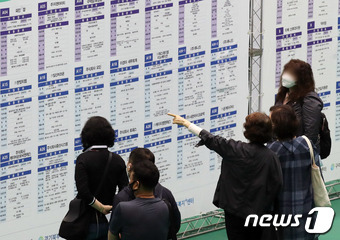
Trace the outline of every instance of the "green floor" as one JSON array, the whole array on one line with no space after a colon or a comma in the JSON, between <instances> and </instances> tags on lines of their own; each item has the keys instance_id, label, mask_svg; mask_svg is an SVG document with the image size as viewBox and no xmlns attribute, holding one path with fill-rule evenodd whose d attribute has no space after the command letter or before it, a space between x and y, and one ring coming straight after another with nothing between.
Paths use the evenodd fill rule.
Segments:
<instances>
[{"instance_id":1,"label":"green floor","mask_svg":"<svg viewBox=\"0 0 340 240\"><path fill-rule=\"evenodd\" d=\"M340 240L340 199L338 200L332 201L332 206L335 212L335 217L332 228L329 232L319 237L319 240ZM218 231L206 234L196 237L190 238L190 240L192 239L199 240L208 240L206 239L213 240L225 240L227 239L226 232L225 230L221 230L219 231Z\"/></svg>"}]
</instances>

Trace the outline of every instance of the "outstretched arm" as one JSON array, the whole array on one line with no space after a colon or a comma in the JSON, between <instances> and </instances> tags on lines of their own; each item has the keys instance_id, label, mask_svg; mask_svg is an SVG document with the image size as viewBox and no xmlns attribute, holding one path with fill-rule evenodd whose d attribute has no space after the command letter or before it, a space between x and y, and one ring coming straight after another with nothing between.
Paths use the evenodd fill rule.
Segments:
<instances>
[{"instance_id":1,"label":"outstretched arm","mask_svg":"<svg viewBox=\"0 0 340 240\"><path fill-rule=\"evenodd\" d=\"M231 155L235 155L238 142L236 142L232 139L228 140L225 138L220 136L216 136L212 134L207 131L202 129L189 121L178 115L170 113L168 113L168 115L174 117L173 120L173 124L181 125L187 128L191 132L201 138L201 142L203 146L203 144L211 150L215 151L217 153L224 158L229 156Z\"/></svg>"},{"instance_id":2,"label":"outstretched arm","mask_svg":"<svg viewBox=\"0 0 340 240\"><path fill-rule=\"evenodd\" d=\"M202 129L189 121L178 115L170 113L168 113L168 115L174 117L173 120L173 124L175 124L183 126L187 128L188 128L189 131L193 133L197 136L199 136L199 135L202 130Z\"/></svg>"}]
</instances>

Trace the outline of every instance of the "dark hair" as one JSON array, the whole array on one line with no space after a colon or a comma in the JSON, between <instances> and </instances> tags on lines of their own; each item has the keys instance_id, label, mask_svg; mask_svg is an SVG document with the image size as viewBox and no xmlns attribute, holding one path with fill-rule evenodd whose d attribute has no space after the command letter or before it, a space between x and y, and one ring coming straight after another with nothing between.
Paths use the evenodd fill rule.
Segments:
<instances>
[{"instance_id":1,"label":"dark hair","mask_svg":"<svg viewBox=\"0 0 340 240\"><path fill-rule=\"evenodd\" d=\"M112 127L110 123L104 118L99 116L95 116L88 119L83 128L81 134L81 139L84 150L94 145L105 145L111 148L114 144L115 138L115 132Z\"/></svg>"},{"instance_id":2,"label":"dark hair","mask_svg":"<svg viewBox=\"0 0 340 240\"><path fill-rule=\"evenodd\" d=\"M245 120L244 127L245 128L244 135L251 143L256 143L263 144L269 142L272 138L272 125L270 119L266 114L258 112L256 112L247 116Z\"/></svg>"},{"instance_id":3,"label":"dark hair","mask_svg":"<svg viewBox=\"0 0 340 240\"><path fill-rule=\"evenodd\" d=\"M150 161L139 161L132 165L133 179L135 181L139 181L140 183L145 189L150 190L154 189L155 187L158 183L160 175L157 167Z\"/></svg>"},{"instance_id":4,"label":"dark hair","mask_svg":"<svg viewBox=\"0 0 340 240\"><path fill-rule=\"evenodd\" d=\"M311 66L307 63L301 60L297 59L292 59L284 66L280 80L280 87L277 94L276 98L276 102L283 102L285 98L287 93L289 92L289 99L293 101L299 101L303 99L309 92L315 91L315 83ZM296 86L292 87L290 93L288 88L282 86L282 76L284 72L288 72L296 77Z\"/></svg>"},{"instance_id":5,"label":"dark hair","mask_svg":"<svg viewBox=\"0 0 340 240\"><path fill-rule=\"evenodd\" d=\"M155 163L155 157L154 155L149 149L145 148L137 148L132 151L131 152L129 156L129 161L132 165L138 162L147 160L148 161L152 161L150 162Z\"/></svg>"},{"instance_id":6,"label":"dark hair","mask_svg":"<svg viewBox=\"0 0 340 240\"><path fill-rule=\"evenodd\" d=\"M293 139L296 135L298 130L299 124L299 122L294 110L291 106L287 105L284 105L280 106L274 106L270 108L271 114L271 119L273 127L273 131L276 136L280 140L288 140Z\"/></svg>"}]
</instances>

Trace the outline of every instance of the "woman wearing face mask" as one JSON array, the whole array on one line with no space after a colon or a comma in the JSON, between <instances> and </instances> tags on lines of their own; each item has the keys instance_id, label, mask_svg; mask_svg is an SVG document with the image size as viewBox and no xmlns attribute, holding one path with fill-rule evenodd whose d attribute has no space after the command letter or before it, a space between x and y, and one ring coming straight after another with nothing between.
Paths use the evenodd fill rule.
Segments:
<instances>
[{"instance_id":1,"label":"woman wearing face mask","mask_svg":"<svg viewBox=\"0 0 340 240\"><path fill-rule=\"evenodd\" d=\"M319 152L320 151L319 140L319 133L322 122L322 117L321 112L323 108L323 102L315 91L315 84L312 70L310 65L303 61L296 59L291 59L284 67L281 77L281 85L277 93L275 104L276 106L285 105L290 105L294 110L300 122L300 124L297 132L297 136L306 135L316 146Z\"/></svg>"}]
</instances>

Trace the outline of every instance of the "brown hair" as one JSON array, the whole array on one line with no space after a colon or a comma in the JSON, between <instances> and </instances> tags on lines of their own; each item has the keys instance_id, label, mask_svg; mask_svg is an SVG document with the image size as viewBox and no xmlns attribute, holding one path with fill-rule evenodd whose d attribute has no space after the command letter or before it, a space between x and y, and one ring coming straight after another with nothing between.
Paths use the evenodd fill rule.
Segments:
<instances>
[{"instance_id":1,"label":"brown hair","mask_svg":"<svg viewBox=\"0 0 340 240\"><path fill-rule=\"evenodd\" d=\"M274 134L278 137L279 140L289 140L293 139L296 135L299 126L299 122L295 113L295 112L291 106L287 105L283 105L281 106L274 106L270 108L271 114L271 119L273 126L273 130Z\"/></svg>"},{"instance_id":2,"label":"brown hair","mask_svg":"<svg viewBox=\"0 0 340 240\"><path fill-rule=\"evenodd\" d=\"M244 127L245 128L244 135L251 143L256 143L263 144L269 142L272 138L272 125L270 119L266 114L258 112L256 112L247 116L245 120Z\"/></svg>"},{"instance_id":3,"label":"brown hair","mask_svg":"<svg viewBox=\"0 0 340 240\"><path fill-rule=\"evenodd\" d=\"M283 73L288 72L296 77L296 86L292 87L288 98L292 101L299 101L303 99L309 92L315 91L315 83L311 66L307 63L301 60L297 59L291 59L284 67L280 80L280 87L277 94L276 98L276 102L283 102L289 90L288 88L282 86L282 77Z\"/></svg>"}]
</instances>

